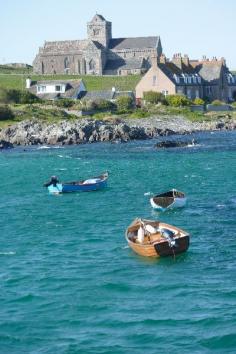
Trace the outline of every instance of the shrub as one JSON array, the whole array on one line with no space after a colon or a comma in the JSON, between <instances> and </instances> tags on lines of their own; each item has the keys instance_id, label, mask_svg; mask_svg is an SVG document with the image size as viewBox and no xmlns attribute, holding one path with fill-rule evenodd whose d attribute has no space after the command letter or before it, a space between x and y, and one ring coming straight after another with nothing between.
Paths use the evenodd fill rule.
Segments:
<instances>
[{"instance_id":1,"label":"shrub","mask_svg":"<svg viewBox=\"0 0 236 354\"><path fill-rule=\"evenodd\" d=\"M31 93L27 91L22 91L14 89L7 90L5 89L0 88L0 103L9 104L9 103L24 104L29 104L33 103L38 102L40 101L38 97Z\"/></svg>"},{"instance_id":2,"label":"shrub","mask_svg":"<svg viewBox=\"0 0 236 354\"><path fill-rule=\"evenodd\" d=\"M19 99L19 103L24 104L30 104L40 102L40 99L35 95L27 91L22 91L24 92L20 92Z\"/></svg>"},{"instance_id":3,"label":"shrub","mask_svg":"<svg viewBox=\"0 0 236 354\"><path fill-rule=\"evenodd\" d=\"M0 105L0 120L4 120L13 119L14 117L14 115L10 108L6 105Z\"/></svg>"},{"instance_id":4,"label":"shrub","mask_svg":"<svg viewBox=\"0 0 236 354\"><path fill-rule=\"evenodd\" d=\"M194 105L204 105L205 103L205 101L203 99L199 98L195 98L193 102Z\"/></svg>"},{"instance_id":5,"label":"shrub","mask_svg":"<svg viewBox=\"0 0 236 354\"><path fill-rule=\"evenodd\" d=\"M71 99L66 98L63 98L55 100L55 102L54 102L57 107L68 108L72 107L74 105L74 101Z\"/></svg>"},{"instance_id":6,"label":"shrub","mask_svg":"<svg viewBox=\"0 0 236 354\"><path fill-rule=\"evenodd\" d=\"M215 100L210 103L215 106L219 106L224 104L225 103L219 100Z\"/></svg>"},{"instance_id":7,"label":"shrub","mask_svg":"<svg viewBox=\"0 0 236 354\"><path fill-rule=\"evenodd\" d=\"M187 106L191 104L191 102L186 96L180 95L170 95L166 97L166 100L169 105L174 107L178 107Z\"/></svg>"},{"instance_id":8,"label":"shrub","mask_svg":"<svg viewBox=\"0 0 236 354\"><path fill-rule=\"evenodd\" d=\"M150 116L150 113L148 111L141 109L137 109L129 116L132 118L145 118Z\"/></svg>"},{"instance_id":9,"label":"shrub","mask_svg":"<svg viewBox=\"0 0 236 354\"><path fill-rule=\"evenodd\" d=\"M148 92L144 92L144 100L149 103L155 104L160 103L164 103L162 104L166 103L166 101L165 97L162 93L158 92L150 91L146 91Z\"/></svg>"},{"instance_id":10,"label":"shrub","mask_svg":"<svg viewBox=\"0 0 236 354\"><path fill-rule=\"evenodd\" d=\"M233 102L231 105L234 107L236 107L236 102Z\"/></svg>"},{"instance_id":11,"label":"shrub","mask_svg":"<svg viewBox=\"0 0 236 354\"><path fill-rule=\"evenodd\" d=\"M131 97L127 96L121 96L117 98L116 102L117 110L120 112L125 112L130 111L133 107L133 99Z\"/></svg>"},{"instance_id":12,"label":"shrub","mask_svg":"<svg viewBox=\"0 0 236 354\"><path fill-rule=\"evenodd\" d=\"M111 101L103 99L97 99L99 100L95 100L94 103L96 107L97 110L110 110L114 108L114 104Z\"/></svg>"}]
</instances>

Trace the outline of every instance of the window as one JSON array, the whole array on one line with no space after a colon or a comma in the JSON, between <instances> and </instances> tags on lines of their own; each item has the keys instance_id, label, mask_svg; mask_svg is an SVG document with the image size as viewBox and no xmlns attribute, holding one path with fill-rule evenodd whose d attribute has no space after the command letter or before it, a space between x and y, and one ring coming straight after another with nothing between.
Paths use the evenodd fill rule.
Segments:
<instances>
[{"instance_id":1,"label":"window","mask_svg":"<svg viewBox=\"0 0 236 354\"><path fill-rule=\"evenodd\" d=\"M42 93L46 92L46 86L40 85L38 86L37 87L37 91L38 93Z\"/></svg>"},{"instance_id":2,"label":"window","mask_svg":"<svg viewBox=\"0 0 236 354\"><path fill-rule=\"evenodd\" d=\"M64 59L64 69L68 69L69 67L69 61L67 57Z\"/></svg>"},{"instance_id":3,"label":"window","mask_svg":"<svg viewBox=\"0 0 236 354\"><path fill-rule=\"evenodd\" d=\"M152 86L156 86L156 81L157 77L155 76L153 76L153 79Z\"/></svg>"},{"instance_id":4,"label":"window","mask_svg":"<svg viewBox=\"0 0 236 354\"><path fill-rule=\"evenodd\" d=\"M167 90L163 90L162 93L165 97L168 95L168 91Z\"/></svg>"},{"instance_id":5,"label":"window","mask_svg":"<svg viewBox=\"0 0 236 354\"><path fill-rule=\"evenodd\" d=\"M61 90L61 86L60 85L56 85L55 87L55 91L58 92L62 91Z\"/></svg>"},{"instance_id":6,"label":"window","mask_svg":"<svg viewBox=\"0 0 236 354\"><path fill-rule=\"evenodd\" d=\"M89 63L89 69L90 71L95 70L96 64L94 60L92 59Z\"/></svg>"},{"instance_id":7,"label":"window","mask_svg":"<svg viewBox=\"0 0 236 354\"><path fill-rule=\"evenodd\" d=\"M192 94L191 89L187 89L187 96L190 100L192 98Z\"/></svg>"},{"instance_id":8,"label":"window","mask_svg":"<svg viewBox=\"0 0 236 354\"><path fill-rule=\"evenodd\" d=\"M206 93L207 95L211 95L212 93L212 88L209 86L207 86L206 89Z\"/></svg>"}]
</instances>

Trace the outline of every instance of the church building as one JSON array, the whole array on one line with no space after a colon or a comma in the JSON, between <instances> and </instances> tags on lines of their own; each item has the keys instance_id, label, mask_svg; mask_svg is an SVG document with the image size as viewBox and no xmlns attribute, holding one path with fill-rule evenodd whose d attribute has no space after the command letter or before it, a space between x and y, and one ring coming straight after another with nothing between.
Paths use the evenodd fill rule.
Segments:
<instances>
[{"instance_id":1,"label":"church building","mask_svg":"<svg viewBox=\"0 0 236 354\"><path fill-rule=\"evenodd\" d=\"M151 66L151 58L154 56L160 57L162 53L162 48L161 41L159 36L124 38L112 38L112 23L106 20L102 15L96 14L91 21L87 23L87 39L81 40L76 40L45 42L44 46L39 48L39 51L34 60L33 65L34 72L38 74L66 74L89 75L125 75L145 73Z\"/></svg>"}]
</instances>

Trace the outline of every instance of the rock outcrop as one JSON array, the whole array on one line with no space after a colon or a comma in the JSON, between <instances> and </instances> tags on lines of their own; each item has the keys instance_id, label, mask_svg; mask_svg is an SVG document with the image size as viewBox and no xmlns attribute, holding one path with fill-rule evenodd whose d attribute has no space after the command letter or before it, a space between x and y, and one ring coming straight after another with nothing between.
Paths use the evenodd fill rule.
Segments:
<instances>
[{"instance_id":1,"label":"rock outcrop","mask_svg":"<svg viewBox=\"0 0 236 354\"><path fill-rule=\"evenodd\" d=\"M231 119L227 121L223 120L199 123L193 123L181 117L172 117L168 116L161 119L158 117L153 117L142 119L108 120L82 119L78 119L74 121L61 121L57 123L49 124L35 119L24 121L1 130L0 133L0 140L5 141L5 147L7 143L18 145L41 145L45 144L52 145L66 145L97 142L102 141L115 141L126 142L132 140L143 140L153 138L160 136L167 136L177 134L188 134L199 131L216 130L231 130L236 129L236 121Z\"/></svg>"}]
</instances>

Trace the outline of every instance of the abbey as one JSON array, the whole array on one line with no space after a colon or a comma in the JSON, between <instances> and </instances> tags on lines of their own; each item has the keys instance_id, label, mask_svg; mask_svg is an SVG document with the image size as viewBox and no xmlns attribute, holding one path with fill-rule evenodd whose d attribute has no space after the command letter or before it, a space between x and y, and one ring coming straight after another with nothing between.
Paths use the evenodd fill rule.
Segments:
<instances>
[{"instance_id":1,"label":"abbey","mask_svg":"<svg viewBox=\"0 0 236 354\"><path fill-rule=\"evenodd\" d=\"M96 14L91 21L87 23L87 39L81 40L61 41L45 42L44 46L40 48L33 63L34 72L40 74L66 74L91 75L124 75L145 73L151 67L151 58L154 56L160 57L162 53L162 48L160 36L127 38L112 38L112 23L105 20L102 15Z\"/></svg>"}]
</instances>

